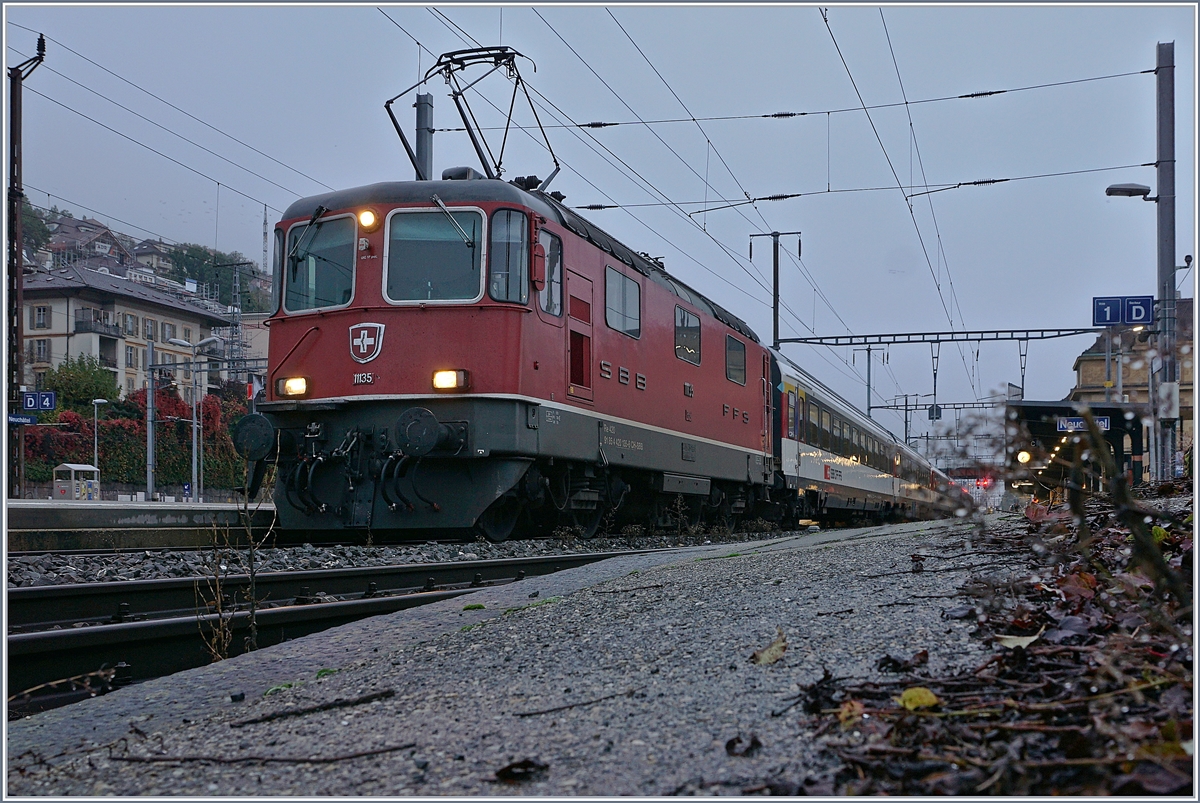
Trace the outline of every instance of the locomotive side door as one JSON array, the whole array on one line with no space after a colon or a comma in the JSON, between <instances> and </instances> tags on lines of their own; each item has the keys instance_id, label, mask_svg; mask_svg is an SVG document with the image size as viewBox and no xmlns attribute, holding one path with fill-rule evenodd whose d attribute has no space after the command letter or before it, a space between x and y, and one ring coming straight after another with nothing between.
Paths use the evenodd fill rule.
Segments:
<instances>
[{"instance_id":1,"label":"locomotive side door","mask_svg":"<svg viewBox=\"0 0 1200 803\"><path fill-rule=\"evenodd\" d=\"M591 280L568 269L566 273L567 279L567 371L568 397L589 401L593 401L592 350L593 289Z\"/></svg>"}]
</instances>

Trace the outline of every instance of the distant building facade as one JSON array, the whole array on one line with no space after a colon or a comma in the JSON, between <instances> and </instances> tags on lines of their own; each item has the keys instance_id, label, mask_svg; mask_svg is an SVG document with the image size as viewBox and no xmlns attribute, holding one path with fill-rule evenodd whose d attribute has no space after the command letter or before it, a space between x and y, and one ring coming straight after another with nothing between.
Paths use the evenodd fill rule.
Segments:
<instances>
[{"instance_id":1,"label":"distant building facade","mask_svg":"<svg viewBox=\"0 0 1200 803\"><path fill-rule=\"evenodd\" d=\"M192 394L192 371L185 365L191 362L191 351L168 342L174 337L194 344L211 335L213 329L228 325L228 317L186 299L126 278L74 265L24 274L24 382L31 387L41 387L46 372L58 366L67 357L92 356L113 373L122 397L146 386L147 345L154 342L156 363L184 364L170 372L180 384L181 397L190 402ZM223 347L217 345L202 352L200 356L222 357ZM215 370L207 373L207 381L211 386L223 375Z\"/></svg>"}]
</instances>

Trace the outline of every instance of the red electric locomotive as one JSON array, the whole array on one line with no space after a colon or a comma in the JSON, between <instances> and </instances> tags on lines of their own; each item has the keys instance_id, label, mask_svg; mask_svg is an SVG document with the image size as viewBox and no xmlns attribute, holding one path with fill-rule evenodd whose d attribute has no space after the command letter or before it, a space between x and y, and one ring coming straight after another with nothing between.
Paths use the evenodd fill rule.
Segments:
<instances>
[{"instance_id":1,"label":"red electric locomotive","mask_svg":"<svg viewBox=\"0 0 1200 803\"><path fill-rule=\"evenodd\" d=\"M631 250L527 182L487 180L468 168L446 170L441 181L389 182L303 199L290 206L276 230L275 260L279 305L270 322L269 380L262 419L248 421L238 437L252 459L264 460L275 441L279 468L276 501L284 528L406 530L478 527L490 539L505 539L523 516L540 529L572 524L591 536L606 512L615 509L624 520L660 517L670 510L688 517L741 514L770 481L770 356L743 322L666 273L660 264Z\"/></svg>"}]
</instances>

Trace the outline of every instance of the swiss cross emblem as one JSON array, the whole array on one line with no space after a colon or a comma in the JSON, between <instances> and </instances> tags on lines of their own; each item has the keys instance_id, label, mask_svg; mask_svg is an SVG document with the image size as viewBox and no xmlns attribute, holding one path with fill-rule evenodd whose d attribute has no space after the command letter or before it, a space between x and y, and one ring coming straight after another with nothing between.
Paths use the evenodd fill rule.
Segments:
<instances>
[{"instance_id":1,"label":"swiss cross emblem","mask_svg":"<svg viewBox=\"0 0 1200 803\"><path fill-rule=\"evenodd\" d=\"M381 352L385 325L380 323L361 323L349 327L351 357L358 363L367 363L376 358Z\"/></svg>"}]
</instances>

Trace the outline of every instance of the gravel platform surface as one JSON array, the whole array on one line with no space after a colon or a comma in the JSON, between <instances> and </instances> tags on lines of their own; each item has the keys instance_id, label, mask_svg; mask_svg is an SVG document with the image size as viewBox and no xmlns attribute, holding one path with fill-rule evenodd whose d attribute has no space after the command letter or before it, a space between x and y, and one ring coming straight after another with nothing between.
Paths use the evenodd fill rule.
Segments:
<instances>
[{"instance_id":1,"label":"gravel platform surface","mask_svg":"<svg viewBox=\"0 0 1200 803\"><path fill-rule=\"evenodd\" d=\"M671 554L623 558L481 591L461 598L363 621L7 724L7 793L15 795L656 795L691 792L736 794L773 784L780 789L827 795L835 759L823 751L795 697L827 669L838 677L879 678L874 665L887 653L902 659L927 649L929 673L977 667L991 650L971 638L971 620L943 618L942 611L961 604L956 590L973 572L1003 576L1026 568L1019 559L974 553L972 523L952 520L798 535L766 542L702 547ZM788 644L779 661L757 664L749 658L783 633ZM924 555L923 571L914 574L912 554ZM329 703L372 697L357 704L330 708Z\"/></svg>"}]
</instances>

